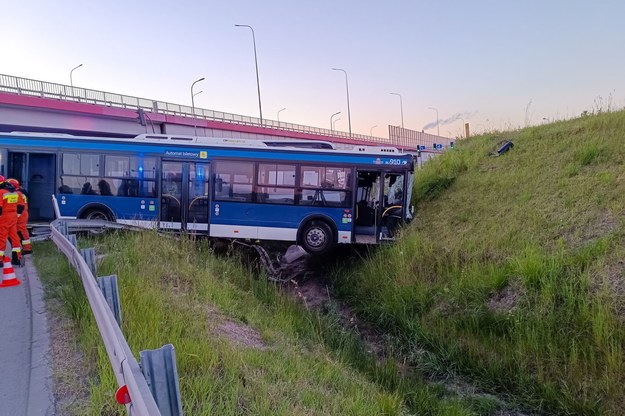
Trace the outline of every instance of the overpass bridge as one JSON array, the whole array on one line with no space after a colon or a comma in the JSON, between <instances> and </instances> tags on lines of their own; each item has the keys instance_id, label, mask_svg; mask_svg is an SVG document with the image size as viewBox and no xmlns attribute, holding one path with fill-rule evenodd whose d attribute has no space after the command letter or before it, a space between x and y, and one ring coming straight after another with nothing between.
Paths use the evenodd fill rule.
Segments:
<instances>
[{"instance_id":1,"label":"overpass bridge","mask_svg":"<svg viewBox=\"0 0 625 416\"><path fill-rule=\"evenodd\" d=\"M435 144L448 146L452 139L389 125L389 139L385 138L355 134L321 128L265 119L241 115L101 91L0 74L0 131L38 131L74 134L119 137L131 137L144 133L178 134L228 138L261 139L301 139L331 141L339 146L370 145L390 145L409 151L415 151L420 148L425 152L437 153Z\"/></svg>"}]
</instances>

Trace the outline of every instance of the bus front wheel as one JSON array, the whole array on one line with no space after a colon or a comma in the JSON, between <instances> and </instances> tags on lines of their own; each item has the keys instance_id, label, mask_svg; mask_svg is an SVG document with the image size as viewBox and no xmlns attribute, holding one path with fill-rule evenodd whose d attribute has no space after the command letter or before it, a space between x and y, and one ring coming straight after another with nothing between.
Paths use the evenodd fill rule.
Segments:
<instances>
[{"instance_id":1,"label":"bus front wheel","mask_svg":"<svg viewBox=\"0 0 625 416\"><path fill-rule=\"evenodd\" d=\"M331 247L333 243L333 234L329 225L322 221L309 221L302 230L301 239L302 246L309 254L317 255L326 253Z\"/></svg>"}]
</instances>

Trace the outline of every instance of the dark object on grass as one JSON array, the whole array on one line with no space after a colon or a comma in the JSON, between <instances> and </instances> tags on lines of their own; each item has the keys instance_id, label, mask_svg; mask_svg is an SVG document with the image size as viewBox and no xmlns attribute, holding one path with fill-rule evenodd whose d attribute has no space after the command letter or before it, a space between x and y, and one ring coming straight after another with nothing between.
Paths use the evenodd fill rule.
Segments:
<instances>
[{"instance_id":1,"label":"dark object on grass","mask_svg":"<svg viewBox=\"0 0 625 416\"><path fill-rule=\"evenodd\" d=\"M510 141L505 141L499 142L497 150L494 152L490 154L494 156L499 156L505 153L514 147L514 144Z\"/></svg>"}]
</instances>

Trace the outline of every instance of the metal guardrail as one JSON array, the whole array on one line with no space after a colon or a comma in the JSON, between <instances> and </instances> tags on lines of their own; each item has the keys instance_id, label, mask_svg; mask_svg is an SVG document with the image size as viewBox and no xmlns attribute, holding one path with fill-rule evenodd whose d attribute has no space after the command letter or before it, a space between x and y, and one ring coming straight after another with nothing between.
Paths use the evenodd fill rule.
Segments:
<instances>
[{"instance_id":1,"label":"metal guardrail","mask_svg":"<svg viewBox=\"0 0 625 416\"><path fill-rule=\"evenodd\" d=\"M146 416L160 416L161 412L158 407L142 371L132 353L116 320L114 315L96 282L95 278L88 264L78 251L59 229L66 232L67 224L62 220L56 220L51 225L51 237L57 247L68 259L80 276L111 363L119 387L126 386L131 400L126 406L129 415Z\"/></svg>"},{"instance_id":2,"label":"metal guardrail","mask_svg":"<svg viewBox=\"0 0 625 416\"><path fill-rule=\"evenodd\" d=\"M381 144L391 144L388 139L379 137L356 134L351 135L347 132L332 130L309 126L264 119L262 124L259 118L200 108L154 100L83 88L0 74L0 91L45 98L51 98L66 101L88 103L119 108L141 109L149 112L188 117L193 117L222 122L271 128L285 131L305 133L329 137L352 139Z\"/></svg>"}]
</instances>

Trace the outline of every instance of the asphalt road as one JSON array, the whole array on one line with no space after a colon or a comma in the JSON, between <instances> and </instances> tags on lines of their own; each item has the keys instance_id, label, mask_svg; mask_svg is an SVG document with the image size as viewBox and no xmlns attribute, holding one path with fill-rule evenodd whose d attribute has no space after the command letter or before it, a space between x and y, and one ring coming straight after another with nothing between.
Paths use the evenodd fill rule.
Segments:
<instances>
[{"instance_id":1,"label":"asphalt road","mask_svg":"<svg viewBox=\"0 0 625 416\"><path fill-rule=\"evenodd\" d=\"M18 286L0 288L0 416L50 416L55 414L53 391L49 334L42 288L31 258L28 254L24 267L15 267L16 276L22 283Z\"/></svg>"}]
</instances>

